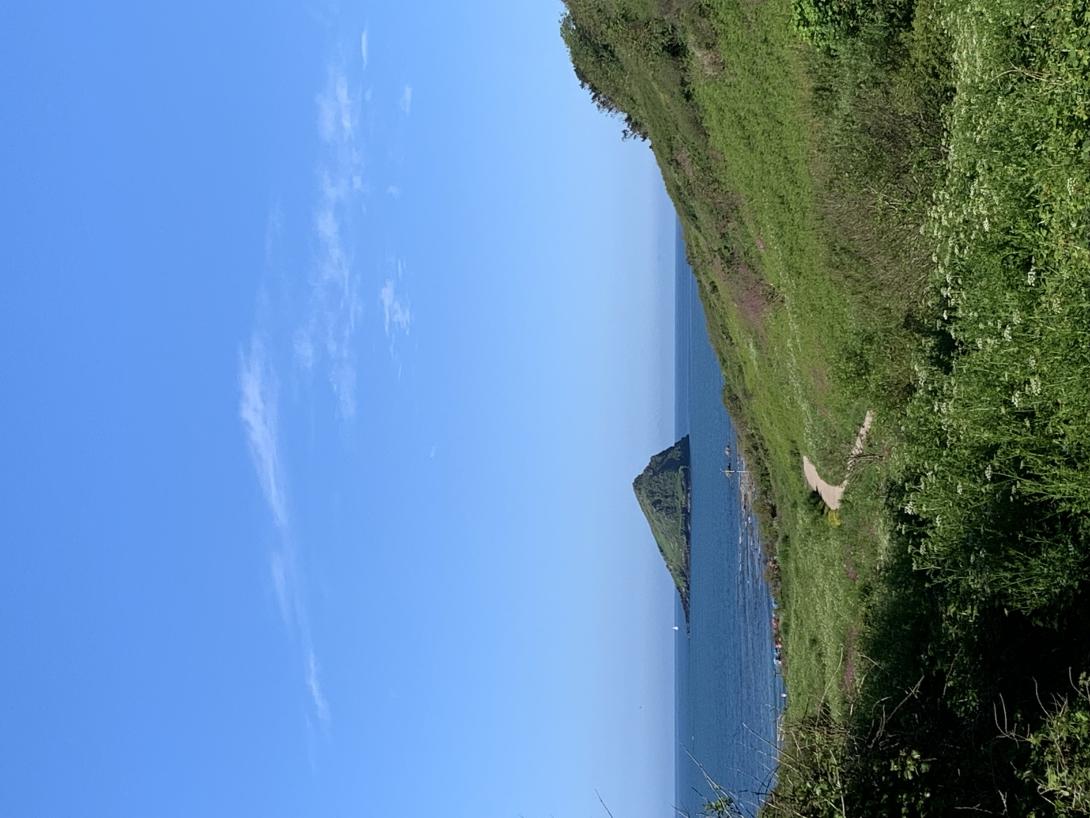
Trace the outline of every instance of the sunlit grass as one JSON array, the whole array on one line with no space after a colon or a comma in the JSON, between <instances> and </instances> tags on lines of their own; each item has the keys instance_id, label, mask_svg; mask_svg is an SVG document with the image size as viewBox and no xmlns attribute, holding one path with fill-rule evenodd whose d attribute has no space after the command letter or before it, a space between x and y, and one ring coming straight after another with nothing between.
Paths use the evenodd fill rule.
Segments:
<instances>
[{"instance_id":1,"label":"sunlit grass","mask_svg":"<svg viewBox=\"0 0 1090 818\"><path fill-rule=\"evenodd\" d=\"M1090 11L1085 0L845 0L835 3L733 0L568 2L585 8L609 47L581 51L636 131L649 138L678 211L727 384L725 398L759 482L763 530L777 559L788 700L786 752L773 814L947 814L960 809L1030 815L1068 814L1054 794L1088 778L1085 754L1068 751L1087 715L1081 690L1071 684L1090 651L1090 287ZM832 483L850 482L835 518L809 495L800 464L805 454ZM864 451L849 463L852 441L867 409L877 418ZM999 704L1009 722L997 728Z\"/></svg>"}]
</instances>

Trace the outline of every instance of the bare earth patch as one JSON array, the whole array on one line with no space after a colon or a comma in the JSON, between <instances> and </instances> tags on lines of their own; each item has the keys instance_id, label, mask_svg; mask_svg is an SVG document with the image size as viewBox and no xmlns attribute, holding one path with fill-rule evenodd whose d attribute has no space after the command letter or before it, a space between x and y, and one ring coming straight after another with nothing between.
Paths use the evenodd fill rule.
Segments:
<instances>
[{"instance_id":1,"label":"bare earth patch","mask_svg":"<svg viewBox=\"0 0 1090 818\"><path fill-rule=\"evenodd\" d=\"M715 258L711 266L714 277L724 287L737 310L740 318L752 335L763 345L766 340L766 328L771 312L780 299L775 289L760 277L745 261L738 258L732 259L730 271L720 258Z\"/></svg>"}]
</instances>

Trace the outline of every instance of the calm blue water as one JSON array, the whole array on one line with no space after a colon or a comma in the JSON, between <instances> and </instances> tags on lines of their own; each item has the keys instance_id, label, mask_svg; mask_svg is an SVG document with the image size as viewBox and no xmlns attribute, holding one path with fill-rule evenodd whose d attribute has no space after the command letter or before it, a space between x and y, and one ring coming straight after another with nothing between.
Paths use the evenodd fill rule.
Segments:
<instances>
[{"instance_id":1,"label":"calm blue water","mask_svg":"<svg viewBox=\"0 0 1090 818\"><path fill-rule=\"evenodd\" d=\"M740 468L734 430L722 401L723 377L707 334L705 318L679 230L676 255L677 303L676 430L678 437L689 434L692 463L691 622L687 635L681 605L677 604L678 639L676 645L677 807L695 818L714 795L706 776L734 794L748 813L754 813L773 779L777 720L781 706L782 681L773 662L771 620L774 607L766 584L756 525L743 508L738 476L725 476L724 469Z\"/></svg>"}]
</instances>

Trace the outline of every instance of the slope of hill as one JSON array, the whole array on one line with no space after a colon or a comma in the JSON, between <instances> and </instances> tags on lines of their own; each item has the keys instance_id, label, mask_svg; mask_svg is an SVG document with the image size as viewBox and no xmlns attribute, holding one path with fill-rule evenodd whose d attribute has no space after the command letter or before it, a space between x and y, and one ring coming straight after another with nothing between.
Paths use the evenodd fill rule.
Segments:
<instances>
[{"instance_id":1,"label":"slope of hill","mask_svg":"<svg viewBox=\"0 0 1090 818\"><path fill-rule=\"evenodd\" d=\"M690 514L690 463L689 440L687 435L672 446L653 456L644 471L635 479L633 486L638 502L646 517L657 545L677 588L687 620L689 615Z\"/></svg>"},{"instance_id":2,"label":"slope of hill","mask_svg":"<svg viewBox=\"0 0 1090 818\"><path fill-rule=\"evenodd\" d=\"M776 558L788 701L783 762L767 812L774 815L1090 815L1090 487L1090 358L1085 351L1090 305L1090 3L1080 0L568 0L561 28L578 76L599 108L622 119L625 136L649 141L678 214L726 385L725 397L757 486L766 545ZM803 478L804 457L830 484L847 486L835 511L810 492ZM850 444L870 410L875 420L861 452Z\"/></svg>"}]
</instances>

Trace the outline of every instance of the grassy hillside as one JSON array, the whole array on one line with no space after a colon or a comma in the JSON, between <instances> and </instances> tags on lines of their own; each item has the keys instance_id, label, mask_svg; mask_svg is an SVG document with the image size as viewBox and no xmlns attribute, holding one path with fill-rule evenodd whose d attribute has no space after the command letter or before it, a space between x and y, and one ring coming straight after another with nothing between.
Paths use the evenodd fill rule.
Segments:
<instances>
[{"instance_id":1,"label":"grassy hillside","mask_svg":"<svg viewBox=\"0 0 1090 818\"><path fill-rule=\"evenodd\" d=\"M653 456L645 469L634 481L633 488L640 506L647 519L656 543L677 589L687 620L689 615L690 513L690 463L689 440L687 435L671 447Z\"/></svg>"},{"instance_id":2,"label":"grassy hillside","mask_svg":"<svg viewBox=\"0 0 1090 818\"><path fill-rule=\"evenodd\" d=\"M562 29L578 74L601 109L618 112L629 135L649 140L678 211L726 380L728 404L759 479L765 531L780 566L789 728L779 789L766 809L784 814L948 814L961 809L1025 815L1080 814L1090 796L1090 709L1081 675L1090 669L1088 546L1090 524L1090 36L1087 2L1014 0L765 0L570 0ZM804 454L831 483L849 480L844 505L833 515L815 502L801 475ZM853 439L868 408L876 417L865 450L850 458Z\"/></svg>"}]
</instances>

